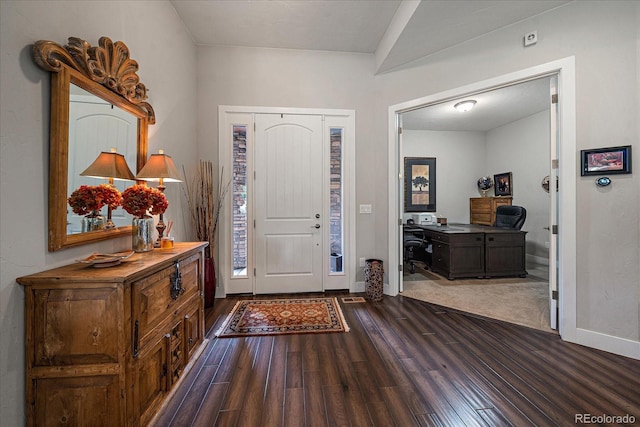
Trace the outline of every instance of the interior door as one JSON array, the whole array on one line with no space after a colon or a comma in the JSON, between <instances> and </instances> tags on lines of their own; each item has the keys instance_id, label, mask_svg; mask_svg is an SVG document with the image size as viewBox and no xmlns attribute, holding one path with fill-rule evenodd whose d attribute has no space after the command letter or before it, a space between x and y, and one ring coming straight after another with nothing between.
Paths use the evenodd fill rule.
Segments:
<instances>
[{"instance_id":1,"label":"interior door","mask_svg":"<svg viewBox=\"0 0 640 427\"><path fill-rule=\"evenodd\" d=\"M551 97L550 116L550 150L551 164L549 178L550 210L549 245L549 292L550 314L550 325L552 329L558 329L558 265L558 241L557 237L559 193L558 178L558 161L559 157L558 152L558 106L557 75L550 77L550 93Z\"/></svg>"},{"instance_id":2,"label":"interior door","mask_svg":"<svg viewBox=\"0 0 640 427\"><path fill-rule=\"evenodd\" d=\"M69 108L69 170L78 172L74 174L69 174L68 189L69 194L82 185L90 185L107 184L109 180L82 176L78 175L89 166L102 151L108 152L114 147L119 154L129 155L125 159L129 167L135 167L136 163L137 125L137 117L119 108L115 108L94 96L75 95L71 94ZM77 215L68 208L67 221L67 234L73 234L81 231L81 216ZM122 209L115 209L112 214L112 218L117 227L131 224L131 216ZM121 192L131 185L132 181L122 181L116 180L113 185ZM107 209L105 205L102 212L106 216Z\"/></svg>"},{"instance_id":3,"label":"interior door","mask_svg":"<svg viewBox=\"0 0 640 427\"><path fill-rule=\"evenodd\" d=\"M308 115L257 114L255 121L256 126L255 141L255 278L255 294L270 293L316 292L323 290L322 273L322 197L323 193L322 178L322 117Z\"/></svg>"}]
</instances>

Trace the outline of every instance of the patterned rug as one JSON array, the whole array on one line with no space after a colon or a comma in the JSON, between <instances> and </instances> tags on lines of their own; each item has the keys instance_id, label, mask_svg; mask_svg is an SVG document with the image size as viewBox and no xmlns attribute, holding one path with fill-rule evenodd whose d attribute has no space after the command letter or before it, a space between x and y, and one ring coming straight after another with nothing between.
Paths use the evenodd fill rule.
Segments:
<instances>
[{"instance_id":1,"label":"patterned rug","mask_svg":"<svg viewBox=\"0 0 640 427\"><path fill-rule=\"evenodd\" d=\"M345 332L350 331L336 298L301 298L297 299L255 300L246 300L238 302L216 334L217 337L233 337L309 333Z\"/></svg>"}]
</instances>

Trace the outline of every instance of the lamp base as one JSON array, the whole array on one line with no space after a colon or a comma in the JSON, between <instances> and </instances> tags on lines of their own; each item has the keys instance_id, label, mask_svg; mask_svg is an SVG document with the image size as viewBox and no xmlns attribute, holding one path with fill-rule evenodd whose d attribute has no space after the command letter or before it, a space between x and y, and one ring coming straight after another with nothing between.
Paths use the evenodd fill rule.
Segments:
<instances>
[{"instance_id":1,"label":"lamp base","mask_svg":"<svg viewBox=\"0 0 640 427\"><path fill-rule=\"evenodd\" d=\"M163 237L166 226L163 220L163 214L160 214L159 220L156 226L156 229L158 233L158 237L156 241L154 243L154 247L158 249L161 245L161 241Z\"/></svg>"}]
</instances>

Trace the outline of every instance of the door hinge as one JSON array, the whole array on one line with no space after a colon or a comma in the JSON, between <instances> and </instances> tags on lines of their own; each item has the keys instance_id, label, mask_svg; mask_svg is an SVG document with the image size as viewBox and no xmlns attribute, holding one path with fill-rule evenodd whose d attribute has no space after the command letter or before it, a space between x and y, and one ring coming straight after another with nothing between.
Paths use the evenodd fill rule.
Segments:
<instances>
[{"instance_id":1,"label":"door hinge","mask_svg":"<svg viewBox=\"0 0 640 427\"><path fill-rule=\"evenodd\" d=\"M558 299L558 292L559 291L555 290L553 291L552 292L552 299L557 301Z\"/></svg>"},{"instance_id":2,"label":"door hinge","mask_svg":"<svg viewBox=\"0 0 640 427\"><path fill-rule=\"evenodd\" d=\"M551 96L551 103L553 104L557 104L558 102L558 94L554 94L552 95Z\"/></svg>"},{"instance_id":3,"label":"door hinge","mask_svg":"<svg viewBox=\"0 0 640 427\"><path fill-rule=\"evenodd\" d=\"M253 220L253 227L255 230L256 226L256 220Z\"/></svg>"},{"instance_id":4,"label":"door hinge","mask_svg":"<svg viewBox=\"0 0 640 427\"><path fill-rule=\"evenodd\" d=\"M400 217L398 220L398 225L401 225L399 226L403 225L402 219Z\"/></svg>"},{"instance_id":5,"label":"door hinge","mask_svg":"<svg viewBox=\"0 0 640 427\"><path fill-rule=\"evenodd\" d=\"M253 275L256 276L256 269L254 266L253 271Z\"/></svg>"},{"instance_id":6,"label":"door hinge","mask_svg":"<svg viewBox=\"0 0 640 427\"><path fill-rule=\"evenodd\" d=\"M398 128L398 133L401 134L403 133L403 128L401 127Z\"/></svg>"},{"instance_id":7,"label":"door hinge","mask_svg":"<svg viewBox=\"0 0 640 427\"><path fill-rule=\"evenodd\" d=\"M559 168L559 163L558 159L552 159L551 164L552 169L554 169L554 170Z\"/></svg>"},{"instance_id":8,"label":"door hinge","mask_svg":"<svg viewBox=\"0 0 640 427\"><path fill-rule=\"evenodd\" d=\"M403 266L404 265L400 264L397 266L399 267L399 271L402 272L403 270Z\"/></svg>"},{"instance_id":9,"label":"door hinge","mask_svg":"<svg viewBox=\"0 0 640 427\"><path fill-rule=\"evenodd\" d=\"M552 229L551 230L552 234L557 235L558 233L558 225L552 225Z\"/></svg>"}]
</instances>

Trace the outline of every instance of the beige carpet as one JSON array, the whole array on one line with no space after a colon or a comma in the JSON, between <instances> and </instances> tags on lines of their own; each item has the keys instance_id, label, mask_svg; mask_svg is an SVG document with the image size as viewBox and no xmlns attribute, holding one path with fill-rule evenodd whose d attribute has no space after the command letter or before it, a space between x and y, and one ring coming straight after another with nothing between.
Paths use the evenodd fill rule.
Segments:
<instances>
[{"instance_id":1,"label":"beige carpet","mask_svg":"<svg viewBox=\"0 0 640 427\"><path fill-rule=\"evenodd\" d=\"M404 290L402 295L408 297L479 315L525 326L541 330L553 332L550 327L548 291L548 281L543 274L534 275L530 269L528 278L463 279L449 280L430 271L416 268L416 273L404 276Z\"/></svg>"}]
</instances>

